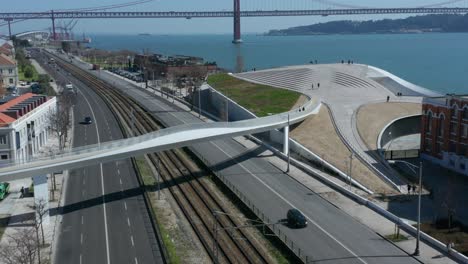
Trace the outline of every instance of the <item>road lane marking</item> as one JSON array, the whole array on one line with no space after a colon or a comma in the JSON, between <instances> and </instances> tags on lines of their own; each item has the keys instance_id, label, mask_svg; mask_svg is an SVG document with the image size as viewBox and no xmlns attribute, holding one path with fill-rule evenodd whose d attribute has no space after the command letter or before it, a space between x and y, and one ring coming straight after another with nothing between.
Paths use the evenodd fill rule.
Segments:
<instances>
[{"instance_id":1,"label":"road lane marking","mask_svg":"<svg viewBox=\"0 0 468 264\"><path fill-rule=\"evenodd\" d=\"M80 254L79 263L82 264L82 254Z\"/></svg>"},{"instance_id":2,"label":"road lane marking","mask_svg":"<svg viewBox=\"0 0 468 264\"><path fill-rule=\"evenodd\" d=\"M135 264L138 264L138 261L136 256L135 259Z\"/></svg>"},{"instance_id":3,"label":"road lane marking","mask_svg":"<svg viewBox=\"0 0 468 264\"><path fill-rule=\"evenodd\" d=\"M81 233L80 239L80 243L83 244L83 234Z\"/></svg>"},{"instance_id":4,"label":"road lane marking","mask_svg":"<svg viewBox=\"0 0 468 264\"><path fill-rule=\"evenodd\" d=\"M362 259L350 249L322 227L307 215L305 213L298 209L310 222L318 228L324 233L336 242L360 261L365 264L367 264L367 262ZM267 184L261 179L243 165L241 163L237 163L237 164L250 174L266 187L285 202L292 207L297 209L297 207L295 206L275 190ZM214 146L220 150L231 159L235 161L236 161L236 158L227 153L220 147L216 144L212 143Z\"/></svg>"},{"instance_id":5,"label":"road lane marking","mask_svg":"<svg viewBox=\"0 0 468 264\"><path fill-rule=\"evenodd\" d=\"M120 177L119 182L120 180L120 185L122 185L122 179Z\"/></svg>"},{"instance_id":6,"label":"road lane marking","mask_svg":"<svg viewBox=\"0 0 468 264\"><path fill-rule=\"evenodd\" d=\"M117 172L119 176L120 174L120 169L117 169Z\"/></svg>"},{"instance_id":7,"label":"road lane marking","mask_svg":"<svg viewBox=\"0 0 468 264\"><path fill-rule=\"evenodd\" d=\"M125 201L124 204L125 210L127 210L127 205Z\"/></svg>"},{"instance_id":8,"label":"road lane marking","mask_svg":"<svg viewBox=\"0 0 468 264\"><path fill-rule=\"evenodd\" d=\"M83 226L84 222L84 218L82 214L81 219L81 223Z\"/></svg>"},{"instance_id":9,"label":"road lane marking","mask_svg":"<svg viewBox=\"0 0 468 264\"><path fill-rule=\"evenodd\" d=\"M131 226L129 218L127 216L127 221L129 228Z\"/></svg>"},{"instance_id":10,"label":"road lane marking","mask_svg":"<svg viewBox=\"0 0 468 264\"><path fill-rule=\"evenodd\" d=\"M109 238L108 231L107 216L106 209L105 194L104 181L103 170L103 166L101 162L100 164L101 180L102 191L103 209L104 218L105 232L106 248L107 264L110 264L110 257ZM100 138L99 131L97 123L98 123L93 110L89 101L82 91L80 90L79 90L89 107L94 120L95 120L94 125L96 129L98 145L100 145Z\"/></svg>"},{"instance_id":11,"label":"road lane marking","mask_svg":"<svg viewBox=\"0 0 468 264\"><path fill-rule=\"evenodd\" d=\"M134 246L134 240L132 234L131 236L131 241L133 248Z\"/></svg>"}]
</instances>

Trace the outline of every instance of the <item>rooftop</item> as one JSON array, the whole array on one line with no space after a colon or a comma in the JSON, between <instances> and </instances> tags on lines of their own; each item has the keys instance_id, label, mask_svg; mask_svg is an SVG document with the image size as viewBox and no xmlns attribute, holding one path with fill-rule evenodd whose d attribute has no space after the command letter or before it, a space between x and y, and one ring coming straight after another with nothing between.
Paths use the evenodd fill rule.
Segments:
<instances>
[{"instance_id":1,"label":"rooftop","mask_svg":"<svg viewBox=\"0 0 468 264\"><path fill-rule=\"evenodd\" d=\"M0 54L0 65L4 65L15 66L16 64L16 62L12 59L6 55L4 54Z\"/></svg>"},{"instance_id":2,"label":"rooftop","mask_svg":"<svg viewBox=\"0 0 468 264\"><path fill-rule=\"evenodd\" d=\"M20 117L27 112L32 110L33 107L20 114L13 114L8 112L15 111L13 112L19 111L17 106L21 106L19 108L23 108L25 104L32 103L30 102L38 100L42 97L46 96L36 95L32 93L27 93L20 96L14 97L6 97L3 101L4 103L0 105L0 127L6 126L16 121ZM39 102L36 106L37 106L48 99L46 99Z\"/></svg>"}]
</instances>

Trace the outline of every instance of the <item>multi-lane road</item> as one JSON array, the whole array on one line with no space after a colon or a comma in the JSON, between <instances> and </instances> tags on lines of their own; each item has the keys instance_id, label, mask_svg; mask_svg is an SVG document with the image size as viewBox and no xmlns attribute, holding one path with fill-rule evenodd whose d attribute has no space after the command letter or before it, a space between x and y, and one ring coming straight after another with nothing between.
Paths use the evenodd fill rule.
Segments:
<instances>
[{"instance_id":1,"label":"multi-lane road","mask_svg":"<svg viewBox=\"0 0 468 264\"><path fill-rule=\"evenodd\" d=\"M97 263L101 264L116 263L162 263L159 249L149 218L134 170L130 160L120 161L86 167L69 171L69 177L66 185L64 205L60 210L63 215L54 262L59 263ZM58 83L72 82L77 89L75 104L73 109L74 121L73 148L123 138L122 133L113 115L99 96L91 89L63 71L51 70ZM80 124L86 116L90 116L94 122L88 125ZM45 57L37 53L38 61L48 61Z\"/></svg>"},{"instance_id":2,"label":"multi-lane road","mask_svg":"<svg viewBox=\"0 0 468 264\"><path fill-rule=\"evenodd\" d=\"M277 221L285 218L287 210L293 207L297 208L305 214L309 221L309 226L304 229L291 229L285 226L281 226L281 233L291 239L296 247L300 247L303 253L310 256L309 260L322 263L418 263L418 261L377 234L328 202L321 197L287 175L280 169L254 154L232 139L210 142L194 145L191 149L202 156L213 170L226 176L237 189L242 190L243 194L272 221ZM189 123L197 123L202 122L190 113L123 80L118 79L107 73L103 71L95 74L137 100L151 112L155 114L160 121L167 126L172 126ZM81 67L88 69L90 66L79 63Z\"/></svg>"}]
</instances>

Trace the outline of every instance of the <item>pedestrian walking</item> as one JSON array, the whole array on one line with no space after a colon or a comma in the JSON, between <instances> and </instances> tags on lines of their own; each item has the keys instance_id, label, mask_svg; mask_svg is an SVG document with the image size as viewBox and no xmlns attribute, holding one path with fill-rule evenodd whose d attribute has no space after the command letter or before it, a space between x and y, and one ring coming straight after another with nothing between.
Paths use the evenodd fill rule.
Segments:
<instances>
[{"instance_id":1,"label":"pedestrian walking","mask_svg":"<svg viewBox=\"0 0 468 264\"><path fill-rule=\"evenodd\" d=\"M387 100L385 101L389 102L390 96L387 96Z\"/></svg>"},{"instance_id":2,"label":"pedestrian walking","mask_svg":"<svg viewBox=\"0 0 468 264\"><path fill-rule=\"evenodd\" d=\"M417 193L416 192L416 185L413 185L413 194Z\"/></svg>"},{"instance_id":3,"label":"pedestrian walking","mask_svg":"<svg viewBox=\"0 0 468 264\"><path fill-rule=\"evenodd\" d=\"M314 85L312 83L311 85L311 89L314 89Z\"/></svg>"},{"instance_id":4,"label":"pedestrian walking","mask_svg":"<svg viewBox=\"0 0 468 264\"><path fill-rule=\"evenodd\" d=\"M409 195L411 191L411 187L413 187L409 184L407 184L407 188L408 194Z\"/></svg>"},{"instance_id":5,"label":"pedestrian walking","mask_svg":"<svg viewBox=\"0 0 468 264\"><path fill-rule=\"evenodd\" d=\"M22 185L20 192L21 192L20 197L21 198L25 197L24 196L24 188Z\"/></svg>"},{"instance_id":6,"label":"pedestrian walking","mask_svg":"<svg viewBox=\"0 0 468 264\"><path fill-rule=\"evenodd\" d=\"M341 63L344 64L344 60L341 60Z\"/></svg>"},{"instance_id":7,"label":"pedestrian walking","mask_svg":"<svg viewBox=\"0 0 468 264\"><path fill-rule=\"evenodd\" d=\"M320 88L320 83L319 84L318 82L317 87Z\"/></svg>"}]
</instances>

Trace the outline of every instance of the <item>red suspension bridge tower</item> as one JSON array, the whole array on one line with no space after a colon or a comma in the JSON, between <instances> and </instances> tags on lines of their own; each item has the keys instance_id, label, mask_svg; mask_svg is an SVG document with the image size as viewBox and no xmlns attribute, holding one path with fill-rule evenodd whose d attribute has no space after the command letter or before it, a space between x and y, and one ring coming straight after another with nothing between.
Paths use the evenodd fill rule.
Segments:
<instances>
[{"instance_id":1,"label":"red suspension bridge tower","mask_svg":"<svg viewBox=\"0 0 468 264\"><path fill-rule=\"evenodd\" d=\"M234 8L233 12L234 22L234 34L233 43L237 44L242 42L241 37L241 23L240 0L234 0Z\"/></svg>"}]
</instances>

